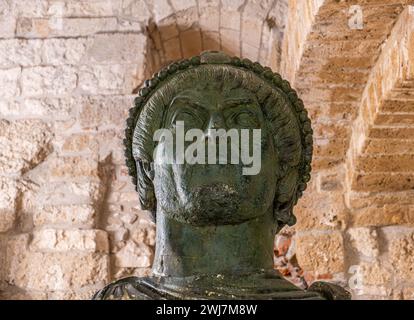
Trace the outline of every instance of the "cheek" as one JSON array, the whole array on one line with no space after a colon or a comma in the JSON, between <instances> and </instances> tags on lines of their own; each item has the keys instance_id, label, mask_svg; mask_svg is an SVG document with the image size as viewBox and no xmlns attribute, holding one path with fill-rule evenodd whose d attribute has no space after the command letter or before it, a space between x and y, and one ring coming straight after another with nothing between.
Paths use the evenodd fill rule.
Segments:
<instances>
[{"instance_id":1,"label":"cheek","mask_svg":"<svg viewBox=\"0 0 414 320\"><path fill-rule=\"evenodd\" d=\"M262 161L261 176L263 183L267 189L265 192L268 199L270 196L272 203L276 193L276 189L278 181L278 178L280 170L279 158L274 143L272 136L267 136L266 142L263 146Z\"/></svg>"},{"instance_id":2,"label":"cheek","mask_svg":"<svg viewBox=\"0 0 414 320\"><path fill-rule=\"evenodd\" d=\"M268 208L273 204L276 192L278 180L279 166L277 154L274 148L273 137L269 137L264 140L262 145L261 164L261 169L258 175L244 176L245 201L251 205L250 210L257 210L262 211Z\"/></svg>"},{"instance_id":3,"label":"cheek","mask_svg":"<svg viewBox=\"0 0 414 320\"><path fill-rule=\"evenodd\" d=\"M280 167L279 160L278 151L275 146L274 137L266 131L262 130L262 133L265 132L262 137L262 159L263 169L264 169L268 172L273 171L276 177L279 170L279 165Z\"/></svg>"},{"instance_id":4,"label":"cheek","mask_svg":"<svg viewBox=\"0 0 414 320\"><path fill-rule=\"evenodd\" d=\"M153 182L156 196L157 200L163 197L169 196L175 188L175 184L171 172L171 165L163 164L156 164L154 167L154 178Z\"/></svg>"}]
</instances>

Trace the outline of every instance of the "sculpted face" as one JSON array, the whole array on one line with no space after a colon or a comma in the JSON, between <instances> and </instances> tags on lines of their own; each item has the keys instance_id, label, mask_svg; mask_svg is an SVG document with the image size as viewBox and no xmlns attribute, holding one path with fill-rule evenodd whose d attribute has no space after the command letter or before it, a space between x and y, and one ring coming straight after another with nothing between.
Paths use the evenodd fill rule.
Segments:
<instances>
[{"instance_id":1,"label":"sculpted face","mask_svg":"<svg viewBox=\"0 0 414 320\"><path fill-rule=\"evenodd\" d=\"M142 89L127 122L125 145L128 169L138 190L141 207L152 212L154 216L161 214L179 222L194 226L235 225L271 214L276 228L296 223L292 210L310 178L312 146L312 129L305 109L294 91L276 74L265 68L225 56L220 53L207 53L201 57L169 66L147 82L147 87ZM169 135L156 136L159 130L168 131ZM191 162L187 155L193 155L196 160ZM211 152L216 156L215 162L210 159Z\"/></svg>"},{"instance_id":2,"label":"sculpted face","mask_svg":"<svg viewBox=\"0 0 414 320\"><path fill-rule=\"evenodd\" d=\"M198 56L178 61L162 69L144 83L126 122L124 145L127 166L138 193L142 209L151 211L157 222L157 243L154 257L153 276L144 279L134 278L123 279L102 290L96 297L101 299L123 298L130 293L137 299L193 298L210 299L283 299L322 298L319 294L304 292L282 278L274 269L273 252L274 234L285 225L292 225L296 222L292 210L310 178L312 154L312 127L306 111L297 94L280 75L250 60L230 57L220 52L204 52ZM330 287L329 294L339 296Z\"/></svg>"},{"instance_id":3,"label":"sculpted face","mask_svg":"<svg viewBox=\"0 0 414 320\"><path fill-rule=\"evenodd\" d=\"M177 123L183 122L185 132L191 129L198 129L205 133L202 143L206 151L205 158L205 164L171 163L162 158L167 154L164 150L169 147L166 140L158 142L158 151L153 171L153 181L157 206L168 216L178 221L196 226L238 224L262 216L272 208L276 187L278 166L276 152L272 137L269 133L269 128L256 97L251 92L244 88L229 88L224 85L208 85L198 86L190 82L186 87L173 97L164 114L161 127L170 130L173 134L175 149L178 132ZM211 129L224 130L236 129L240 138L242 129L247 129L249 133L250 156L253 150L253 129L261 129L261 136L258 142L261 151L260 170L256 175L243 175L243 170L247 165L243 161L241 148L246 148L246 140L239 145L239 155L236 163L230 159L233 139L227 139L227 164L208 164L208 139L216 139L211 133ZM186 141L184 145L185 149L194 141ZM217 155L219 147L217 143Z\"/></svg>"}]
</instances>

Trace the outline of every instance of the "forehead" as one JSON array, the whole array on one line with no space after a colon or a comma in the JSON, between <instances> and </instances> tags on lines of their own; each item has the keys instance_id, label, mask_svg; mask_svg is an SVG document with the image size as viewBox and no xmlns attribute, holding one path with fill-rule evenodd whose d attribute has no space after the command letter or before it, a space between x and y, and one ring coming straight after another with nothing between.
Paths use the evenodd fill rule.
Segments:
<instances>
[{"instance_id":1,"label":"forehead","mask_svg":"<svg viewBox=\"0 0 414 320\"><path fill-rule=\"evenodd\" d=\"M216 98L229 99L237 97L246 98L246 97L253 98L262 96L264 92L270 93L271 86L252 72L251 71L227 65L203 65L195 68L176 72L167 79L162 82L154 92L147 102L144 109L148 107L150 108L158 106L164 108L170 105L173 100L179 95L184 96L184 92L190 98L195 100Z\"/></svg>"},{"instance_id":2,"label":"forehead","mask_svg":"<svg viewBox=\"0 0 414 320\"><path fill-rule=\"evenodd\" d=\"M195 103L199 105L208 106L213 107L214 106L222 108L229 105L240 104L256 104L256 98L254 94L248 90L244 88L233 88L229 90L223 90L223 88L212 87L208 87L202 88L196 86L192 88L186 89L181 91L176 94L171 103L173 105L184 103Z\"/></svg>"},{"instance_id":3,"label":"forehead","mask_svg":"<svg viewBox=\"0 0 414 320\"><path fill-rule=\"evenodd\" d=\"M191 102L211 108L216 107L223 108L231 104L258 104L255 90L264 85L264 82L248 71L226 66L202 66L194 70L189 70L177 75L167 83L165 87L160 89L164 92L169 93L169 100L167 104L176 106L187 102Z\"/></svg>"}]
</instances>

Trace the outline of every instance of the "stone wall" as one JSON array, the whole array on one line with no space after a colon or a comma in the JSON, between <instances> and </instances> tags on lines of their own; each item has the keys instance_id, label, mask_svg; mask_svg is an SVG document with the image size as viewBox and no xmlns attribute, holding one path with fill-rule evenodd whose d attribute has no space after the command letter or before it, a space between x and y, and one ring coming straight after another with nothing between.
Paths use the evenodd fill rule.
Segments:
<instances>
[{"instance_id":1,"label":"stone wall","mask_svg":"<svg viewBox=\"0 0 414 320\"><path fill-rule=\"evenodd\" d=\"M303 1L290 1L289 16L283 42L281 72L294 84L308 109L313 122L315 148L311 186L296 208L298 222L295 228L295 249L297 263L303 270L300 274L308 283L316 279L336 281L350 287L355 299L411 299L413 290L412 273L412 261L414 254L412 247L412 180L414 165L411 148L413 127L411 119L413 110L412 48L414 10L413 1L373 1L309 1L307 6ZM358 10L361 14L362 24L355 23Z\"/></svg>"},{"instance_id":2,"label":"stone wall","mask_svg":"<svg viewBox=\"0 0 414 320\"><path fill-rule=\"evenodd\" d=\"M351 286L355 298L409 299L414 297L413 200L414 163L413 159L414 17L413 1L403 0L289 0L0 0L0 131L0 299L86 299L106 282L128 275L144 275L150 272L154 247L155 227L138 207L138 199L124 165L122 142L125 121L135 93L145 78L170 61L197 54L203 50L220 50L269 65L288 79L303 99L313 121L315 152L312 181L295 211L299 222L275 240L276 266L304 287L315 279L325 279ZM355 14L355 5L360 5L363 19L363 28L355 28L349 23Z\"/></svg>"},{"instance_id":3,"label":"stone wall","mask_svg":"<svg viewBox=\"0 0 414 320\"><path fill-rule=\"evenodd\" d=\"M0 290L2 299L68 299L87 298L109 281L128 275L146 275L150 270L154 247L155 227L138 207L138 199L124 164L122 140L124 133L124 124L136 90L147 76L169 61L197 54L203 50L223 50L229 53L278 65L287 4L282 1L208 1L56 0L0 0L0 85L3 93L0 99Z\"/></svg>"}]
</instances>

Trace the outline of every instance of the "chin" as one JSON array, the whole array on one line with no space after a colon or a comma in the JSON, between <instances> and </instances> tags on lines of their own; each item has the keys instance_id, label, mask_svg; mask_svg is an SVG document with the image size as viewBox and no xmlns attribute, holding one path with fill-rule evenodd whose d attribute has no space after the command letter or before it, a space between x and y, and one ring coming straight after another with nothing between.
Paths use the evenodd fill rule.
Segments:
<instances>
[{"instance_id":1,"label":"chin","mask_svg":"<svg viewBox=\"0 0 414 320\"><path fill-rule=\"evenodd\" d=\"M188 198L188 203L192 205L184 205L184 208L176 219L182 222L195 226L208 226L229 225L240 224L252 218L241 215L240 209L242 205L242 192L227 184L221 183L212 184L200 186L192 190Z\"/></svg>"}]
</instances>

